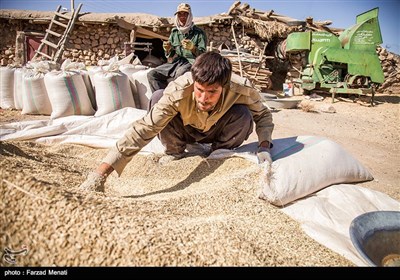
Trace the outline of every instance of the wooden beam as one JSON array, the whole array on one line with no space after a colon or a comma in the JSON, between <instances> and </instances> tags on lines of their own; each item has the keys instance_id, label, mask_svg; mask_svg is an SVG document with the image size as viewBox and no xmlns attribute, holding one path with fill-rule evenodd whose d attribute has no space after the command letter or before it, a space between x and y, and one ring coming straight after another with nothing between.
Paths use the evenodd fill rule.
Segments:
<instances>
[{"instance_id":1,"label":"wooden beam","mask_svg":"<svg viewBox=\"0 0 400 280\"><path fill-rule=\"evenodd\" d=\"M240 56L240 52L238 42L237 43L234 27L233 23L232 21L231 28L231 29L234 40L237 52L237 54L239 62L240 72L240 76L243 77L242 66Z\"/></svg>"}]
</instances>

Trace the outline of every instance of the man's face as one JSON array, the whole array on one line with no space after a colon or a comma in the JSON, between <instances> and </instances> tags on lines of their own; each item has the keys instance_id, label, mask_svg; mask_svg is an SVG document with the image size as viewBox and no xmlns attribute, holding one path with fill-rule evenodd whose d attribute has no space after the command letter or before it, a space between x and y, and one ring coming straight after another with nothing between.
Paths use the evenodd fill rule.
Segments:
<instances>
[{"instance_id":1,"label":"man's face","mask_svg":"<svg viewBox=\"0 0 400 280\"><path fill-rule=\"evenodd\" d=\"M189 14L186 12L179 12L177 13L179 21L182 23L182 27L183 26L185 25Z\"/></svg>"},{"instance_id":2,"label":"man's face","mask_svg":"<svg viewBox=\"0 0 400 280\"><path fill-rule=\"evenodd\" d=\"M194 82L194 93L197 106L197 108L201 111L208 112L214 109L220 98L223 90L223 87L217 83L209 85L203 84L197 83L199 82Z\"/></svg>"}]
</instances>

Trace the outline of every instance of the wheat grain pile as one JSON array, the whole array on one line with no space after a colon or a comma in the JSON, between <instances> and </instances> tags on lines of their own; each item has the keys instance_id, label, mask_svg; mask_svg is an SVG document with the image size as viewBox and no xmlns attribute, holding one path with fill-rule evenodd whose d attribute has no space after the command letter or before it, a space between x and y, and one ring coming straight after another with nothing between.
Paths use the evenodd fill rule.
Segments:
<instances>
[{"instance_id":1,"label":"wheat grain pile","mask_svg":"<svg viewBox=\"0 0 400 280\"><path fill-rule=\"evenodd\" d=\"M353 266L351 262L320 244L303 233L298 222L291 219L274 206L258 198L260 189L259 166L244 159L205 160L198 155L160 166L156 156L139 155L129 164L120 178L111 176L107 182L105 194L83 193L77 187L100 161L108 151L73 145L44 146L33 142L6 141L0 143L1 192L0 213L0 248L10 247L16 250L26 245L28 249L28 255L16 257L18 265L25 266L271 266ZM336 114L310 113L299 110L284 110L273 113L276 126L274 138L310 134L328 136L343 145L372 171L376 181L364 183L360 185L384 192L395 199L400 200L399 181L399 103L383 103L373 108L362 107L357 104L335 103ZM14 112L1 110L2 120L13 121L23 119Z\"/></svg>"}]
</instances>

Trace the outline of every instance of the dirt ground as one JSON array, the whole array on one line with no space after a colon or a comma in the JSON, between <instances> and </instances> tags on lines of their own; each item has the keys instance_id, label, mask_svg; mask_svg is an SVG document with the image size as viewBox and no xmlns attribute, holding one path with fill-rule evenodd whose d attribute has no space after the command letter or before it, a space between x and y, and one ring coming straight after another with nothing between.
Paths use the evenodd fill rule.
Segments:
<instances>
[{"instance_id":1,"label":"dirt ground","mask_svg":"<svg viewBox=\"0 0 400 280\"><path fill-rule=\"evenodd\" d=\"M1 192L0 213L0 249L7 247L17 250L28 248L27 254L15 256L17 264L24 266L244 266L354 266L351 262L310 238L303 232L298 223L283 213L276 207L259 198L259 167L242 158L207 161L198 156L187 158L161 166L153 156L137 155L120 178L111 176L107 182L105 194L82 193L77 188L89 171L99 163L107 151L74 145L43 146L34 142L0 141ZM321 102L313 101L306 107L313 110L289 109L273 110L275 127L273 139L302 135L325 136L339 143L371 171L375 180L358 185L385 193L400 201L400 105L400 95L378 95L376 106L372 107L342 101L331 104L330 97ZM0 110L0 123L37 119L43 119L43 116L22 116L19 111ZM319 109L333 105L337 113L323 113ZM2 259L2 266L11 266ZM249 141L256 140L254 133Z\"/></svg>"}]
</instances>

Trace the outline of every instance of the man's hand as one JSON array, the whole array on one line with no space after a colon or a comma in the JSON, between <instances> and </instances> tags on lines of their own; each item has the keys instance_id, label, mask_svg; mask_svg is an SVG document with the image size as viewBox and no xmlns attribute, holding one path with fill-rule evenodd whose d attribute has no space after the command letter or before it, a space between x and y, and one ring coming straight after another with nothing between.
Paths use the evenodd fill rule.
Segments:
<instances>
[{"instance_id":1,"label":"man's hand","mask_svg":"<svg viewBox=\"0 0 400 280\"><path fill-rule=\"evenodd\" d=\"M163 44L163 48L167 54L168 53L169 53L171 49L172 46L170 41L164 41Z\"/></svg>"},{"instance_id":2,"label":"man's hand","mask_svg":"<svg viewBox=\"0 0 400 280\"><path fill-rule=\"evenodd\" d=\"M259 147L257 152L257 156L259 164L265 163L272 164L272 158L270 152L270 148L264 147Z\"/></svg>"},{"instance_id":3,"label":"man's hand","mask_svg":"<svg viewBox=\"0 0 400 280\"><path fill-rule=\"evenodd\" d=\"M87 177L87 178L79 187L81 190L86 191L91 191L104 192L105 187L104 186L107 177L96 172L91 172Z\"/></svg>"},{"instance_id":4,"label":"man's hand","mask_svg":"<svg viewBox=\"0 0 400 280\"><path fill-rule=\"evenodd\" d=\"M181 42L183 48L189 50L189 51L193 51L195 47L194 43L191 40L187 39L183 39Z\"/></svg>"}]
</instances>

